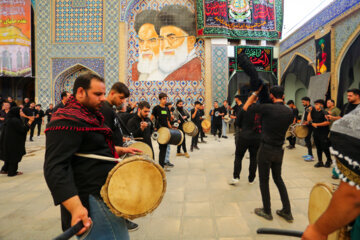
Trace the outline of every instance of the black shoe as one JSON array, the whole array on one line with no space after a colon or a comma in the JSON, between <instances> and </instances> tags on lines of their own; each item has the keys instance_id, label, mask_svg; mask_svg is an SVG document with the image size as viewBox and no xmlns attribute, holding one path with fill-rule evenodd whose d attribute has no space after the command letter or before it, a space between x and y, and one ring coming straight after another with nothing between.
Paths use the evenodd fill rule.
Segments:
<instances>
[{"instance_id":1,"label":"black shoe","mask_svg":"<svg viewBox=\"0 0 360 240\"><path fill-rule=\"evenodd\" d=\"M221 137L227 139L229 137L225 136L223 136Z\"/></svg>"},{"instance_id":2,"label":"black shoe","mask_svg":"<svg viewBox=\"0 0 360 240\"><path fill-rule=\"evenodd\" d=\"M273 220L273 217L271 213L269 214L265 213L264 209L262 208L257 208L254 210L255 214L268 220Z\"/></svg>"},{"instance_id":3,"label":"black shoe","mask_svg":"<svg viewBox=\"0 0 360 240\"><path fill-rule=\"evenodd\" d=\"M199 143L206 143L208 142L203 140Z\"/></svg>"},{"instance_id":4,"label":"black shoe","mask_svg":"<svg viewBox=\"0 0 360 240\"><path fill-rule=\"evenodd\" d=\"M195 146L193 147L197 150L199 150L201 149L197 146Z\"/></svg>"},{"instance_id":5,"label":"black shoe","mask_svg":"<svg viewBox=\"0 0 360 240\"><path fill-rule=\"evenodd\" d=\"M326 167L324 168L330 168L331 166L331 162L327 161L324 166Z\"/></svg>"},{"instance_id":6,"label":"black shoe","mask_svg":"<svg viewBox=\"0 0 360 240\"><path fill-rule=\"evenodd\" d=\"M126 223L128 231L135 231L139 228L138 224L137 224L126 219Z\"/></svg>"},{"instance_id":7,"label":"black shoe","mask_svg":"<svg viewBox=\"0 0 360 240\"><path fill-rule=\"evenodd\" d=\"M32 142L35 140L31 139L29 140Z\"/></svg>"},{"instance_id":8,"label":"black shoe","mask_svg":"<svg viewBox=\"0 0 360 240\"><path fill-rule=\"evenodd\" d=\"M174 167L174 164L173 164L169 162L164 164L169 167Z\"/></svg>"},{"instance_id":9,"label":"black shoe","mask_svg":"<svg viewBox=\"0 0 360 240\"><path fill-rule=\"evenodd\" d=\"M315 168L324 167L324 166L323 162L319 162L314 165Z\"/></svg>"},{"instance_id":10,"label":"black shoe","mask_svg":"<svg viewBox=\"0 0 360 240\"><path fill-rule=\"evenodd\" d=\"M207 136L203 136L203 138L207 138Z\"/></svg>"},{"instance_id":11,"label":"black shoe","mask_svg":"<svg viewBox=\"0 0 360 240\"><path fill-rule=\"evenodd\" d=\"M248 182L251 184L253 184L255 179L255 177L250 177L249 175L248 180Z\"/></svg>"},{"instance_id":12,"label":"black shoe","mask_svg":"<svg viewBox=\"0 0 360 240\"><path fill-rule=\"evenodd\" d=\"M294 219L293 218L292 214L290 213L288 213L288 214L283 211L285 210L278 210L276 211L277 215L278 215L286 220L287 222L292 223Z\"/></svg>"},{"instance_id":13,"label":"black shoe","mask_svg":"<svg viewBox=\"0 0 360 240\"><path fill-rule=\"evenodd\" d=\"M287 145L287 149L294 149L296 147L292 145L289 145L288 147Z\"/></svg>"}]
</instances>

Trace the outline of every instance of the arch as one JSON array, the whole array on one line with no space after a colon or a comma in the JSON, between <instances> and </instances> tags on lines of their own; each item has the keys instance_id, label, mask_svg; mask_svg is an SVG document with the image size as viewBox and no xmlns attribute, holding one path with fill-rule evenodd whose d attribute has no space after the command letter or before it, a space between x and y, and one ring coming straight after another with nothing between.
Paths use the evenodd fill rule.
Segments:
<instances>
[{"instance_id":1,"label":"arch","mask_svg":"<svg viewBox=\"0 0 360 240\"><path fill-rule=\"evenodd\" d=\"M56 101L60 99L60 95L62 91L67 90L71 90L69 88L71 84L76 78L78 76L86 72L91 72L96 74L100 76L100 74L88 67L81 64L76 64L64 70L55 77L54 86L52 90L53 92L52 96L53 96L54 103L56 103ZM63 85L66 84L66 86Z\"/></svg>"},{"instance_id":2,"label":"arch","mask_svg":"<svg viewBox=\"0 0 360 240\"><path fill-rule=\"evenodd\" d=\"M127 4L126 8L124 13L125 15L123 19L125 20L123 21L127 21L129 20L129 16L133 8L140 0L130 0Z\"/></svg>"},{"instance_id":3,"label":"arch","mask_svg":"<svg viewBox=\"0 0 360 240\"><path fill-rule=\"evenodd\" d=\"M309 64L309 67L310 65L313 69L315 73L316 71L316 69L315 64L312 59L311 59L305 55L299 52L295 52L286 66L284 70L284 72L283 74L280 78L280 83L279 83L280 85L283 79L283 76L285 76L286 72L291 64L292 64L296 57L298 56L306 60Z\"/></svg>"},{"instance_id":4,"label":"arch","mask_svg":"<svg viewBox=\"0 0 360 240\"><path fill-rule=\"evenodd\" d=\"M334 99L336 99L336 104L338 104L338 99L339 87L340 89L339 83L341 68L343 62L349 50L354 43L360 36L360 24L356 29L349 37L340 51L339 54L336 59L333 76L332 78L334 82L335 87L337 90L338 91L334 91L332 95L334 95Z\"/></svg>"}]
</instances>

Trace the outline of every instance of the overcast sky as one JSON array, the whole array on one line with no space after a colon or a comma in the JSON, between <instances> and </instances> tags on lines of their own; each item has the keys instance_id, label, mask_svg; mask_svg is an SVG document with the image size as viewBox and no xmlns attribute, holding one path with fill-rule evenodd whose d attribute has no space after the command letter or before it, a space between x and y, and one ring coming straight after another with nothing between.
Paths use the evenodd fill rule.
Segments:
<instances>
[{"instance_id":1,"label":"overcast sky","mask_svg":"<svg viewBox=\"0 0 360 240\"><path fill-rule=\"evenodd\" d=\"M294 0L284 0L284 18L283 39L284 39L306 22L308 20L322 10L334 0L302 0L298 1Z\"/></svg>"}]
</instances>

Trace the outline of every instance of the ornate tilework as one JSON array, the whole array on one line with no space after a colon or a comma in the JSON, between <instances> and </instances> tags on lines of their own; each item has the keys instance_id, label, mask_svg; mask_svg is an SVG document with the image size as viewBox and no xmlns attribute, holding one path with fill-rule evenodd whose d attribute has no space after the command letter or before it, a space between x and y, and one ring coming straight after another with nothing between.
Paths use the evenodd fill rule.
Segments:
<instances>
[{"instance_id":1,"label":"ornate tilework","mask_svg":"<svg viewBox=\"0 0 360 240\"><path fill-rule=\"evenodd\" d=\"M337 17L341 15L352 8L360 3L360 0L336 0L327 7L307 22L300 28L286 39L280 43L280 53L285 51L308 36L316 31L321 27L325 25Z\"/></svg>"},{"instance_id":2,"label":"ornate tilework","mask_svg":"<svg viewBox=\"0 0 360 240\"><path fill-rule=\"evenodd\" d=\"M109 90L113 83L119 81L119 46L118 42L119 30L119 18L120 4L118 0L107 0L105 6L105 22L107 23L105 27L104 42L97 44L52 44L50 39L51 33L51 24L50 20L51 12L51 5L49 4L49 0L36 0L36 11L36 52L37 56L36 69L36 80L37 84L36 91L37 101L46 107L50 102L54 102L55 96L51 93L56 91L50 89L51 83L54 79L56 75L52 73L51 64L51 58L87 58L91 60L93 58L104 58L104 70L103 74L105 78L107 90ZM87 65L86 66L93 69L91 66Z\"/></svg>"},{"instance_id":3,"label":"ornate tilework","mask_svg":"<svg viewBox=\"0 0 360 240\"><path fill-rule=\"evenodd\" d=\"M338 57L340 52L342 49L344 45L349 38L354 32L360 24L360 9L357 13L350 16L343 21L335 25L335 40L336 56L334 57Z\"/></svg>"},{"instance_id":4,"label":"ornate tilework","mask_svg":"<svg viewBox=\"0 0 360 240\"><path fill-rule=\"evenodd\" d=\"M70 2L69 0L55 0L54 4L55 12L54 20L55 28L55 37L54 41L57 43L70 43L103 42L103 0L89 0L85 1L75 0Z\"/></svg>"},{"instance_id":5,"label":"ornate tilework","mask_svg":"<svg viewBox=\"0 0 360 240\"><path fill-rule=\"evenodd\" d=\"M194 12L194 3L190 0L184 0L180 1L176 0L142 0L128 4L135 4L131 9L128 16L129 17L128 22L128 77L127 82L131 93L130 100L135 101L147 100L152 105L158 104L158 93L163 92L168 93L169 101L173 102L180 98L185 102L185 107L190 108L196 100L197 101L204 102L205 92L204 69L204 59L205 55L204 42L202 39L198 40L196 48L196 53L199 57L202 63L202 77L201 81L145 81L131 81L132 74L131 67L137 60L138 56L138 43L136 37L136 33L134 29L134 21L135 15L145 9L152 9L161 10L164 5L177 4L185 5Z\"/></svg>"},{"instance_id":6,"label":"ornate tilework","mask_svg":"<svg viewBox=\"0 0 360 240\"><path fill-rule=\"evenodd\" d=\"M55 58L53 59L52 60L52 69L53 81L55 81L59 74L73 66L77 65L81 65L93 71L103 77L104 77L104 64L105 66L104 58Z\"/></svg>"},{"instance_id":7,"label":"ornate tilework","mask_svg":"<svg viewBox=\"0 0 360 240\"><path fill-rule=\"evenodd\" d=\"M280 58L281 69L280 76L281 77L283 76L285 68L287 67L295 53L297 52L309 58L314 64L316 60L316 52L314 39L310 39L310 40Z\"/></svg>"},{"instance_id":8,"label":"ornate tilework","mask_svg":"<svg viewBox=\"0 0 360 240\"><path fill-rule=\"evenodd\" d=\"M212 48L212 96L214 100L222 101L226 99L227 99L228 77L228 68L225 66L228 66L227 45L213 45Z\"/></svg>"}]
</instances>

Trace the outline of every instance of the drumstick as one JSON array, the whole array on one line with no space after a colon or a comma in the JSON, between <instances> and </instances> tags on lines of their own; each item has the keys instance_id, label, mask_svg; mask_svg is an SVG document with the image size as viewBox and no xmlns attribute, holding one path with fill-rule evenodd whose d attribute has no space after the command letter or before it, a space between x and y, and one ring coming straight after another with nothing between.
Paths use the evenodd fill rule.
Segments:
<instances>
[{"instance_id":1,"label":"drumstick","mask_svg":"<svg viewBox=\"0 0 360 240\"><path fill-rule=\"evenodd\" d=\"M141 137L135 137L137 138L133 138L133 140L143 140L145 138Z\"/></svg>"},{"instance_id":2,"label":"drumstick","mask_svg":"<svg viewBox=\"0 0 360 240\"><path fill-rule=\"evenodd\" d=\"M303 234L304 233L300 231L288 230L277 229L267 228L259 228L257 231L258 234L266 234L277 235L288 236L301 238Z\"/></svg>"},{"instance_id":3,"label":"drumstick","mask_svg":"<svg viewBox=\"0 0 360 240\"><path fill-rule=\"evenodd\" d=\"M115 162L118 162L122 160L120 159L118 159L104 156L93 154L87 154L79 153L75 153L76 156L82 157L95 159L100 160Z\"/></svg>"},{"instance_id":4,"label":"drumstick","mask_svg":"<svg viewBox=\"0 0 360 240\"><path fill-rule=\"evenodd\" d=\"M74 236L77 233L81 230L84 226L82 221L79 222L58 236L53 239L54 240L67 240Z\"/></svg>"}]
</instances>

